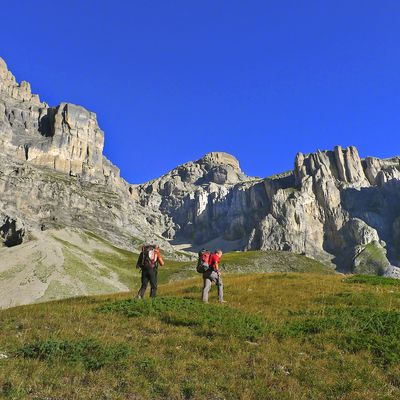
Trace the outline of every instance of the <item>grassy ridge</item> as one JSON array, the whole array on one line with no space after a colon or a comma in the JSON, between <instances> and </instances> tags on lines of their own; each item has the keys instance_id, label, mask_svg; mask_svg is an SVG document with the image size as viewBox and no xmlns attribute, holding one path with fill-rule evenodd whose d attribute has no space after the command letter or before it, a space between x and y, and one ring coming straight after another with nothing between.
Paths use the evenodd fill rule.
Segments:
<instances>
[{"instance_id":1,"label":"grassy ridge","mask_svg":"<svg viewBox=\"0 0 400 400\"><path fill-rule=\"evenodd\" d=\"M349 279L336 275L304 274L228 274L224 277L227 305L203 304L198 300L202 282L197 278L161 285L159 298L156 302L132 300L132 295L124 294L87 298L79 298L0 311L0 353L6 356L0 359L0 398L16 399L281 399L397 399L400 395L400 312L400 287L396 281L353 277ZM212 302L217 301L214 287L211 296Z\"/></svg>"},{"instance_id":2,"label":"grassy ridge","mask_svg":"<svg viewBox=\"0 0 400 400\"><path fill-rule=\"evenodd\" d=\"M270 251L258 251L236 252L227 253L223 255L222 264L228 272L286 272L299 272L318 273L331 274L335 273L334 268L326 265L318 261L305 256L289 252L268 250Z\"/></svg>"}]
</instances>

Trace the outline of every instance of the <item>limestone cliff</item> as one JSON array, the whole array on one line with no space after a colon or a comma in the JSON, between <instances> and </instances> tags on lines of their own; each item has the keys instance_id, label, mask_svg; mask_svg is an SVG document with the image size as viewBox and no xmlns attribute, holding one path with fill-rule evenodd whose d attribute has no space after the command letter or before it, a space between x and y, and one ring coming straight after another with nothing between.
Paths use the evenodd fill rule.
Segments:
<instances>
[{"instance_id":1,"label":"limestone cliff","mask_svg":"<svg viewBox=\"0 0 400 400\"><path fill-rule=\"evenodd\" d=\"M144 210L136 200L136 189L120 177L119 169L103 156L104 134L98 125L96 115L82 107L66 103L51 107L40 101L38 96L31 93L30 85L23 81L19 85L0 57L0 216L0 235L7 246L28 239L31 232L68 226L94 231L116 244L133 249L143 241L156 241L170 252L174 251L167 241L160 238L148 221L153 219L151 210Z\"/></svg>"},{"instance_id":2,"label":"limestone cliff","mask_svg":"<svg viewBox=\"0 0 400 400\"><path fill-rule=\"evenodd\" d=\"M33 93L28 82L17 83L4 61L0 59L0 237L6 246L13 246L27 240L37 231L53 228L73 227L96 232L116 244L129 248L137 247L144 241L156 241L171 253L178 249L196 250L202 246L221 247L225 250L273 249L305 254L336 266L342 271L385 273L400 264L400 158L382 159L370 157L361 159L355 147L341 148L304 155L300 153L296 156L293 170L263 179L246 176L236 158L224 152L213 152L196 161L179 166L160 178L140 185L131 185L121 178L117 167L103 156L104 135L97 122L96 115L80 106L64 103L51 108Z\"/></svg>"},{"instance_id":3,"label":"limestone cliff","mask_svg":"<svg viewBox=\"0 0 400 400\"><path fill-rule=\"evenodd\" d=\"M397 257L394 250L397 245L394 241L397 234L393 224L398 217L400 210L397 205L400 159L380 160L372 158L360 159L356 148L352 147L345 149L338 146L332 151L320 151L308 155L298 154L295 161L294 175L294 185L290 185L273 192L272 201L273 206L271 211L252 232L249 248L268 248L283 249L308 254L331 261L345 271L351 271L357 263L357 258L367 244L372 244L385 253L384 247L388 245L388 255L390 260L397 265ZM377 272L386 268L390 263L385 259Z\"/></svg>"},{"instance_id":4,"label":"limestone cliff","mask_svg":"<svg viewBox=\"0 0 400 400\"><path fill-rule=\"evenodd\" d=\"M163 215L163 235L176 243L190 243L193 249L203 246L218 246L228 250L270 249L288 251L307 255L336 265L340 270L347 271L385 273L391 263L395 265L399 264L400 214L399 194L400 157L385 160L369 157L362 161L355 146L344 149L338 146L332 151L319 151L309 155L298 154L294 164L294 170L263 179L247 177L241 170L237 160L223 153L210 153L200 160L182 165L161 178L139 186L138 191L141 205L159 212ZM367 267L362 259L367 254L366 249L372 250ZM371 258L374 253L377 259L372 263Z\"/></svg>"},{"instance_id":5,"label":"limestone cliff","mask_svg":"<svg viewBox=\"0 0 400 400\"><path fill-rule=\"evenodd\" d=\"M40 102L39 97L31 93L30 84L24 81L18 84L2 59L0 59L0 148L2 155L7 155L15 159L28 161L32 164L50 168L74 176L80 175L87 177L95 178L100 182L104 182L105 178L113 175L120 176L117 168L111 166L103 157L104 134L98 125L96 115L79 106L63 103L55 107L50 107L45 103Z\"/></svg>"}]
</instances>

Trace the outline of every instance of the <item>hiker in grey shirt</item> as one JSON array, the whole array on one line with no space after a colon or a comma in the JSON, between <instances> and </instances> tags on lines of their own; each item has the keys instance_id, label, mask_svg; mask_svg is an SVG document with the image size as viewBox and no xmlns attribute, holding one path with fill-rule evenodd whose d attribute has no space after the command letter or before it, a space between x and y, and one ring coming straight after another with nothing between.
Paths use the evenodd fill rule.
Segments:
<instances>
[{"instance_id":1,"label":"hiker in grey shirt","mask_svg":"<svg viewBox=\"0 0 400 400\"><path fill-rule=\"evenodd\" d=\"M218 291L218 297L219 303L224 303L223 296L223 284L221 276L221 272L219 269L219 263L222 256L222 251L218 249L210 256L209 263L209 267L207 271L203 273L203 278L204 284L202 294L202 298L203 302L208 302L208 297L211 286L213 281L217 285Z\"/></svg>"}]
</instances>

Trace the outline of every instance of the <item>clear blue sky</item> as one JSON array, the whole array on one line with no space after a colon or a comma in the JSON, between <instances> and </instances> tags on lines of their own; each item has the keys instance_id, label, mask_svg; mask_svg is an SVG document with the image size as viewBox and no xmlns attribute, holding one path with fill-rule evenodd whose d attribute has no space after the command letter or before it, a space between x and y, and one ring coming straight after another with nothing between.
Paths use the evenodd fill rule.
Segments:
<instances>
[{"instance_id":1,"label":"clear blue sky","mask_svg":"<svg viewBox=\"0 0 400 400\"><path fill-rule=\"evenodd\" d=\"M385 157L399 154L400 108L400 1L339 0L293 1L180 0L134 1L69 0L64 2L41 0L0 1L0 53L18 79L30 81L34 92L51 105L64 101L82 105L95 112L106 136L105 155L121 168L122 176L132 183L139 183L159 176L179 164L199 158L208 151L228 151L239 159L244 171L250 175L265 176L292 168L295 153L334 148L336 144L357 146L362 156L371 155Z\"/></svg>"}]
</instances>

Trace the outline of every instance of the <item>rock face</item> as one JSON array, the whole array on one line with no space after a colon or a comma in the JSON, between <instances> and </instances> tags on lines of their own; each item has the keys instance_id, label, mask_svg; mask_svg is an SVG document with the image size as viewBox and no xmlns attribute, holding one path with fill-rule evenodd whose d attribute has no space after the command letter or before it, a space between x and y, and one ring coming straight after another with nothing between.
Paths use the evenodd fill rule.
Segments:
<instances>
[{"instance_id":1,"label":"rock face","mask_svg":"<svg viewBox=\"0 0 400 400\"><path fill-rule=\"evenodd\" d=\"M374 249L370 258L376 255L376 272L383 273L389 264L384 247L388 244L388 256L394 262L398 263L395 251L398 231L394 224L400 212L398 205L399 188L398 184L400 159L381 160L370 158L361 161L356 148L352 147L344 149L338 146L332 151L317 152L309 155L298 154L295 161L294 177L295 185L282 188L272 194L272 211L253 231L249 248L268 248L283 249L312 255L332 262L345 271L364 271L358 258L368 245L373 245Z\"/></svg>"},{"instance_id":2,"label":"rock face","mask_svg":"<svg viewBox=\"0 0 400 400\"><path fill-rule=\"evenodd\" d=\"M232 156L225 153L210 153L196 162L190 162L178 167L163 177L139 186L137 190L140 203L143 207L157 211L164 216L162 223L158 228L167 239L175 239L176 243L180 242L198 244L217 239L237 242L239 246L243 246L246 233L265 212L266 200L265 188L262 181L248 177L241 171L238 161Z\"/></svg>"},{"instance_id":3,"label":"rock face","mask_svg":"<svg viewBox=\"0 0 400 400\"><path fill-rule=\"evenodd\" d=\"M5 245L19 244L27 231L32 232L67 226L90 230L96 232L116 244L133 249L143 241L157 241L168 251L173 252L171 245L165 240L161 239L147 220L158 220L152 217L152 211L143 209L136 199L136 189L120 177L119 169L103 156L104 135L97 122L96 115L80 106L64 103L52 108L40 101L38 96L31 93L30 85L24 81L18 84L2 59L0 60L0 211L4 217L0 221L0 235Z\"/></svg>"},{"instance_id":4,"label":"rock face","mask_svg":"<svg viewBox=\"0 0 400 400\"><path fill-rule=\"evenodd\" d=\"M141 205L163 215L162 224L157 228L174 243L189 243L196 249L202 246L217 246L227 250L248 250L253 249L290 251L311 256L337 266L339 270L383 274L391 264L399 265L400 225L400 172L400 158L381 160L374 158L361 159L355 146L344 149L338 146L332 151L320 151L306 155L299 153L296 157L294 170L264 179L251 178L244 175L236 159L223 153L210 153L200 160L182 165L161 178L137 187Z\"/></svg>"},{"instance_id":5,"label":"rock face","mask_svg":"<svg viewBox=\"0 0 400 400\"><path fill-rule=\"evenodd\" d=\"M0 126L1 134L0 149L2 153L17 159L29 161L33 164L48 167L73 176L81 175L96 178L100 181L104 181L103 156L104 135L97 123L96 115L79 106L63 103L56 107L48 107L46 103L41 103L38 96L31 93L30 85L24 81L18 85L13 76L7 69L5 62L0 60ZM106 165L107 173L111 174L110 165ZM118 170L114 168L113 174L118 175Z\"/></svg>"},{"instance_id":6,"label":"rock face","mask_svg":"<svg viewBox=\"0 0 400 400\"><path fill-rule=\"evenodd\" d=\"M334 265L340 270L384 274L400 264L400 158L380 159L371 157L361 159L355 147L342 148L338 146L332 151L319 151L307 155L299 153L296 157L293 170L263 179L245 176L236 157L222 152L213 152L196 161L183 164L158 179L139 185L131 185L121 178L117 167L103 156L104 135L97 122L96 115L79 106L66 103L51 108L31 92L30 85L25 82L17 83L4 61L0 59L0 216L0 236L5 246L12 246L29 239L34 232L51 228L70 227L93 231L114 243L128 248L137 247L143 241L155 241L172 253L177 249L196 250L203 246L220 247L224 250L281 250L304 254Z\"/></svg>"}]
</instances>

